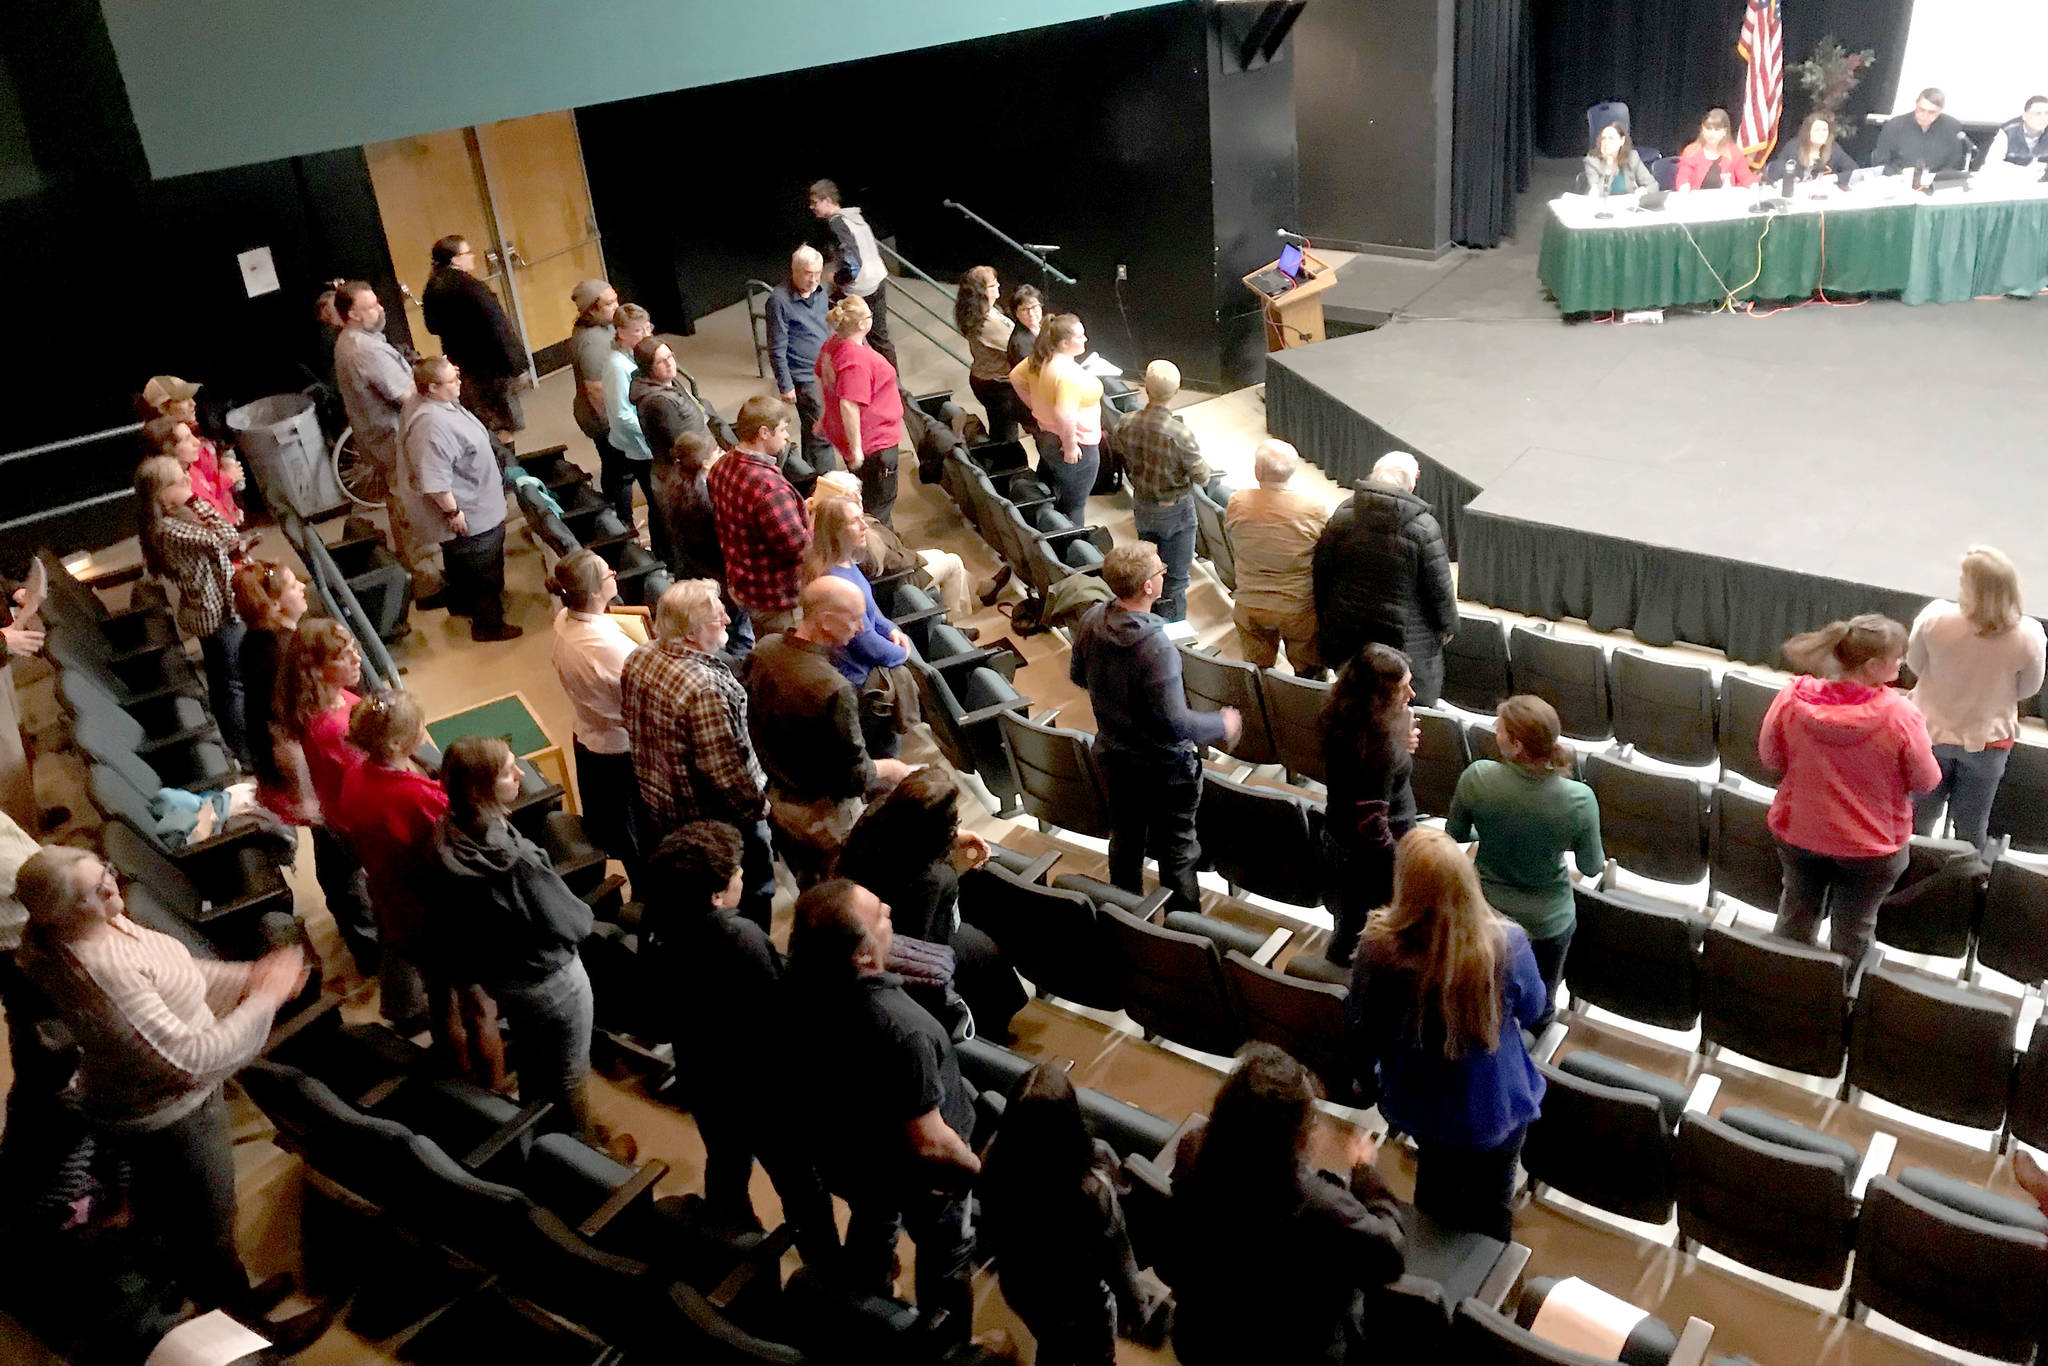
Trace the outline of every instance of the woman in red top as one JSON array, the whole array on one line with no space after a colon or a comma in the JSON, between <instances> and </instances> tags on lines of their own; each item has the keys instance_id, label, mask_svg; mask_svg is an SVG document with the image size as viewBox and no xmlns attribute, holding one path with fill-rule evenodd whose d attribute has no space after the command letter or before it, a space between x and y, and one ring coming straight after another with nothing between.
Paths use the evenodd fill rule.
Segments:
<instances>
[{"instance_id":1,"label":"woman in red top","mask_svg":"<svg viewBox=\"0 0 2048 1366\"><path fill-rule=\"evenodd\" d=\"M1872 949L1878 906L1906 867L1913 822L1911 795L1933 789L1942 778L1920 713L1904 693L1889 686L1898 676L1908 636L1902 625L1879 614L1865 614L1793 637L1781 647L1787 660L1803 674L1781 691L1765 717L1757 748L1764 765L1783 774L1767 820L1778 843L1784 878L1775 933L1805 943L1814 943L1822 917L1830 920L1830 948L1848 958L1853 970Z\"/></svg>"},{"instance_id":2,"label":"woman in red top","mask_svg":"<svg viewBox=\"0 0 2048 1366\"><path fill-rule=\"evenodd\" d=\"M422 940L428 908L420 889L434 884L434 831L449 809L445 789L411 757L428 743L421 706L408 692L376 693L356 705L349 720L348 739L364 758L345 774L331 819L364 864L378 918L383 955L380 970L386 1018L392 1018L392 1002L410 997L416 1015L424 1011L437 1043L469 1079L496 1090L504 1084L504 1052L493 1001L479 988L457 988L424 973Z\"/></svg>"},{"instance_id":3,"label":"woman in red top","mask_svg":"<svg viewBox=\"0 0 2048 1366\"><path fill-rule=\"evenodd\" d=\"M1675 179L1676 188L1682 190L1718 188L1729 185L1747 187L1757 183L1757 177L1736 145L1728 112L1717 108L1710 111L1703 121L1697 138L1681 152Z\"/></svg>"},{"instance_id":4,"label":"woman in red top","mask_svg":"<svg viewBox=\"0 0 2048 1366\"><path fill-rule=\"evenodd\" d=\"M903 440L903 408L895 367L867 343L874 317L866 300L849 294L826 314L835 336L821 347L815 369L823 395L822 429L847 466L861 479L865 511L884 525L892 525L891 513L897 494L898 448Z\"/></svg>"},{"instance_id":5,"label":"woman in red top","mask_svg":"<svg viewBox=\"0 0 2048 1366\"><path fill-rule=\"evenodd\" d=\"M232 525L240 526L245 518L233 492L243 484L244 474L238 458L232 454L221 458L211 444L200 437L190 420L162 415L144 424L143 439L149 455L168 455L177 459L193 483L195 497L211 505Z\"/></svg>"}]
</instances>

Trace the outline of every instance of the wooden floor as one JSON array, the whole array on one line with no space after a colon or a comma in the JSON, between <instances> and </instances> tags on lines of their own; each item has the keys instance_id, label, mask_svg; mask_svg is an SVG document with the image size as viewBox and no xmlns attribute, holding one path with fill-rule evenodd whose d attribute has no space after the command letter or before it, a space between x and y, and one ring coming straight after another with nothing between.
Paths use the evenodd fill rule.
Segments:
<instances>
[{"instance_id":1,"label":"wooden floor","mask_svg":"<svg viewBox=\"0 0 2048 1366\"><path fill-rule=\"evenodd\" d=\"M1853 1325L1790 1292L1673 1250L1673 1230L1627 1230L1546 1200L1517 1212L1516 1238L1534 1249L1530 1275L1578 1275L1681 1326L1690 1314L1715 1323L1714 1354L1745 1354L1763 1366L1877 1366L1965 1357L1933 1344L1908 1345L1900 1331ZM1924 1164L2013 1195L2009 1164L1992 1156L1983 1137L1929 1132L1912 1119L1839 1104L1818 1083L1698 1058L1689 1041L1597 1018L1573 1018L1564 1051L1589 1046L1666 1075L1688 1079L1704 1069L1724 1079L1715 1108L1753 1104L1864 1145L1880 1127L1901 1140L1892 1171ZM413 637L396 656L431 717L516 689L528 697L549 736L567 748L571 716L549 667L549 614L539 553L515 523L507 545L511 619L528 630L518 643L478 646L442 612L419 613ZM1035 1000L1016 1021L1013 1047L1029 1056L1071 1060L1075 1079L1175 1121L1208 1108L1227 1062L1144 1041L1127 1019ZM301 1181L297 1161L273 1146L262 1115L232 1090L244 1254L258 1274L297 1265ZM601 1118L671 1165L662 1195L701 1189L703 1149L690 1117L600 1077L594 1095ZM755 375L742 308L701 319L696 336L677 340L678 356L724 413L770 386ZM1250 390L1183 403L1209 459L1247 487L1252 443L1266 433L1261 398ZM910 544L956 550L981 577L997 563L937 490L920 486L906 465L895 523ZM1062 724L1094 729L1086 698L1067 680L1065 644L1055 633L1017 640L1026 662L1015 683L1039 711L1058 707ZM27 689L28 721L47 735L37 775L42 799L87 810L75 762L52 750L62 736L45 686ZM353 991L346 1014L365 1019L375 1014L374 984L352 982L304 852L292 879L329 972ZM594 453L569 420L569 376L559 372L527 400L527 449L566 441L574 458L595 467ZM966 825L1019 848L1059 847L1063 872L1102 873L1101 845L998 820L969 799ZM967 399L961 365L901 327L898 345L914 392L954 387ZM1235 655L1226 595L1199 567L1188 600L1201 640ZM1315 945L1328 917L1321 912L1229 902L1216 883L1215 908L1238 919L1297 927L1296 946ZM394 1360L394 1344L364 1339L340 1324L300 1359L318 1366ZM1029 1341L990 1282L977 1295L976 1332L1008 1332L1028 1352ZM1127 497L1094 499L1089 514L1122 541L1133 536ZM1411 1154L1390 1145L1380 1163L1397 1192L1412 1191ZM1338 1166L1349 1112L1333 1111L1319 1151ZM969 618L987 641L1007 634L1007 619L991 608ZM1299 485L1335 504L1341 493L1311 467L1298 476ZM14 1342L0 1318L0 1357L36 1362L32 1345ZM1120 1363L1172 1361L1171 1353L1121 1345ZM757 1170L754 1197L765 1220L778 1213L771 1187ZM1661 654L1720 665L1719 655L1678 646ZM935 760L928 737L912 737L905 758ZM786 943L789 888L778 899L777 939ZM1267 1309L1285 1313L1285 1287L1268 1287ZM1116 357L1135 372L1146 357Z\"/></svg>"}]
</instances>

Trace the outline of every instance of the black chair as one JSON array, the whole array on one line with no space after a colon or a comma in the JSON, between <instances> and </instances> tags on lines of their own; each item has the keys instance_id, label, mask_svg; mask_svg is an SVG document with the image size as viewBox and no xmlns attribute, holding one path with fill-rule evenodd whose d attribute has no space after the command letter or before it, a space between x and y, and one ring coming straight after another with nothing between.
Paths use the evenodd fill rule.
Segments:
<instances>
[{"instance_id":1,"label":"black chair","mask_svg":"<svg viewBox=\"0 0 2048 1366\"><path fill-rule=\"evenodd\" d=\"M1341 1105L1357 1095L1355 1071L1347 1044L1345 1009L1348 992L1342 987L1289 976L1259 963L1243 952L1231 950L1224 957L1224 977L1236 1015L1248 1039L1274 1044L1298 1059L1322 1079L1328 1098Z\"/></svg>"},{"instance_id":2,"label":"black chair","mask_svg":"<svg viewBox=\"0 0 2048 1366\"><path fill-rule=\"evenodd\" d=\"M1444 713L1418 707L1413 710L1414 723L1421 733L1421 739L1412 756L1411 787L1419 814L1447 817L1459 777L1472 761L1467 733L1456 719Z\"/></svg>"},{"instance_id":3,"label":"black chair","mask_svg":"<svg viewBox=\"0 0 2048 1366\"><path fill-rule=\"evenodd\" d=\"M2007 1123L2009 1134L2032 1147L2048 1149L2048 1031L2037 1021L2027 1045L2016 1061L2011 1105Z\"/></svg>"},{"instance_id":4,"label":"black chair","mask_svg":"<svg viewBox=\"0 0 2048 1366\"><path fill-rule=\"evenodd\" d=\"M2048 852L2048 747L2019 742L2010 749L2006 770L1998 786L1989 820L1990 834L2009 837L2011 847L2030 853Z\"/></svg>"},{"instance_id":5,"label":"black chair","mask_svg":"<svg viewBox=\"0 0 2048 1366\"><path fill-rule=\"evenodd\" d=\"M1216 576L1226 589L1234 593L1237 587L1235 568L1234 548L1224 518L1224 509L1208 496L1206 490L1198 489L1193 492L1197 518L1198 551L1209 563Z\"/></svg>"},{"instance_id":6,"label":"black chair","mask_svg":"<svg viewBox=\"0 0 2048 1366\"><path fill-rule=\"evenodd\" d=\"M1574 1004L1588 1004L1658 1027L1688 1031L1698 1023L1701 1005L1701 945L1706 931L1707 919L1692 910L1616 888L1581 881L1573 886L1577 920L1564 977Z\"/></svg>"},{"instance_id":7,"label":"black chair","mask_svg":"<svg viewBox=\"0 0 2048 1366\"><path fill-rule=\"evenodd\" d=\"M1123 1009L1129 994L1121 958L1103 952L1096 903L1083 893L1049 887L992 863L961 878L960 907L962 918L994 939L1010 963L1040 991L1101 1010Z\"/></svg>"},{"instance_id":8,"label":"black chair","mask_svg":"<svg viewBox=\"0 0 2048 1366\"><path fill-rule=\"evenodd\" d=\"M1645 754L1675 764L1704 765L1715 761L1715 690L1712 672L1703 666L1673 663L1651 658L1636 648L1617 648L1610 659L1614 732L1618 739Z\"/></svg>"},{"instance_id":9,"label":"black chair","mask_svg":"<svg viewBox=\"0 0 2048 1366\"><path fill-rule=\"evenodd\" d=\"M218 729L204 705L195 697L179 694L170 694L128 705L121 704L91 672L65 669L57 671L57 696L63 708L73 719L105 709L119 709L143 728L145 738L136 752L147 754L157 747L179 745L199 741L221 744Z\"/></svg>"},{"instance_id":10,"label":"black chair","mask_svg":"<svg viewBox=\"0 0 2048 1366\"><path fill-rule=\"evenodd\" d=\"M1551 628L1516 625L1510 633L1511 675L1515 692L1533 694L1549 702L1557 711L1564 734L1580 740L1605 740L1613 734L1608 665L1605 651L1595 643L1560 639Z\"/></svg>"},{"instance_id":11,"label":"black chair","mask_svg":"<svg viewBox=\"0 0 2048 1366\"><path fill-rule=\"evenodd\" d=\"M204 697L206 688L183 651L171 648L119 657L96 631L64 627L51 623L46 634L45 652L60 671L86 673L124 709L174 696Z\"/></svg>"},{"instance_id":12,"label":"black chair","mask_svg":"<svg viewBox=\"0 0 2048 1366\"><path fill-rule=\"evenodd\" d=\"M1322 805L1277 789L1249 786L1204 770L1198 814L1198 833L1204 861L1222 875L1234 896L1242 889L1292 905L1316 906L1322 903L1325 880L1320 853Z\"/></svg>"},{"instance_id":13,"label":"black chair","mask_svg":"<svg viewBox=\"0 0 2048 1366\"><path fill-rule=\"evenodd\" d=\"M1472 1299L1458 1305L1452 1323L1449 1359L1460 1366L1612 1366L1600 1358L1549 1343L1513 1320Z\"/></svg>"},{"instance_id":14,"label":"black chair","mask_svg":"<svg viewBox=\"0 0 2048 1366\"><path fill-rule=\"evenodd\" d=\"M341 538L326 547L347 587L364 612L376 634L388 643L402 637L409 629L405 621L413 598L411 575L385 541L384 536L367 517L351 516L345 521Z\"/></svg>"},{"instance_id":15,"label":"black chair","mask_svg":"<svg viewBox=\"0 0 2048 1366\"><path fill-rule=\"evenodd\" d=\"M1051 878L1051 886L1089 896L1099 909L1112 905L1140 918L1181 932L1200 935L1216 942L1219 952L1239 951L1251 956L1277 950L1286 940L1275 941L1276 933L1241 924L1202 912L1163 909L1172 896L1166 888L1143 894L1132 892L1095 878L1079 875L1063 874Z\"/></svg>"},{"instance_id":16,"label":"black chair","mask_svg":"<svg viewBox=\"0 0 2048 1366\"><path fill-rule=\"evenodd\" d=\"M1012 768L1013 779L1026 811L1038 820L1042 829L1056 826L1101 839L1111 835L1109 800L1090 735L1006 710L999 714L998 722Z\"/></svg>"},{"instance_id":17,"label":"black chair","mask_svg":"<svg viewBox=\"0 0 2048 1366\"><path fill-rule=\"evenodd\" d=\"M91 761L111 766L135 783L147 783L150 795L163 788L184 788L197 791L223 788L237 778L237 765L218 738L152 742L141 724L119 706L96 706L75 716L72 738Z\"/></svg>"},{"instance_id":18,"label":"black chair","mask_svg":"<svg viewBox=\"0 0 2048 1366\"><path fill-rule=\"evenodd\" d=\"M1764 766L1758 754L1758 740L1764 718L1781 688L1778 684L1735 670L1729 670L1721 676L1717 713L1716 747L1724 775L1730 770L1767 787L1776 787L1780 775Z\"/></svg>"},{"instance_id":19,"label":"black chair","mask_svg":"<svg viewBox=\"0 0 2048 1366\"><path fill-rule=\"evenodd\" d=\"M1848 1142L1803 1128L1764 1111L1737 1107L1716 1116L1688 1115L1677 1139L1678 1223L1683 1245L1690 1252L1703 1245L1770 1275L1821 1288L1841 1287L1855 1243L1857 1202L1854 1187L1863 1156Z\"/></svg>"},{"instance_id":20,"label":"black chair","mask_svg":"<svg viewBox=\"0 0 2048 1366\"><path fill-rule=\"evenodd\" d=\"M42 612L45 624L98 633L115 655L150 654L180 646L173 618L160 602L132 602L130 607L117 612L108 608L93 587L77 579L52 551L44 547L35 553L45 570L48 588ZM126 574L113 576L125 581Z\"/></svg>"},{"instance_id":21,"label":"black chair","mask_svg":"<svg viewBox=\"0 0 2048 1366\"><path fill-rule=\"evenodd\" d=\"M1726 775L1713 791L1709 814L1710 901L1717 905L1728 896L1755 908L1776 913L1782 889L1783 872L1776 841L1767 825L1770 797L1743 791Z\"/></svg>"},{"instance_id":22,"label":"black chair","mask_svg":"<svg viewBox=\"0 0 2048 1366\"><path fill-rule=\"evenodd\" d=\"M1585 780L1598 798L1602 845L1607 855L1634 874L1659 881L1681 884L1697 883L1707 875L1706 843L1708 802L1704 787L1692 777L1657 772L1609 755L1596 753L1585 757Z\"/></svg>"},{"instance_id":23,"label":"black chair","mask_svg":"<svg viewBox=\"0 0 2048 1366\"><path fill-rule=\"evenodd\" d=\"M1674 1135L1688 1098L1687 1087L1582 1049L1554 1064L1538 1062L1547 1084L1541 1115L1529 1128L1521 1161L1533 1185L1549 1185L1576 1199L1627 1218L1660 1224L1670 1218L1676 1196Z\"/></svg>"},{"instance_id":24,"label":"black chair","mask_svg":"<svg viewBox=\"0 0 2048 1366\"><path fill-rule=\"evenodd\" d=\"M1881 964L1863 973L1857 994L1849 1048L1848 1084L1918 1112L1955 1123L1983 1129L2002 1128L2012 1085L2017 1002Z\"/></svg>"},{"instance_id":25,"label":"black chair","mask_svg":"<svg viewBox=\"0 0 2048 1366\"><path fill-rule=\"evenodd\" d=\"M1473 761L1484 759L1501 763L1496 723L1473 721L1465 725L1466 742ZM1571 767L1567 776L1583 781L1586 756L1580 751L1571 748Z\"/></svg>"},{"instance_id":26,"label":"black chair","mask_svg":"<svg viewBox=\"0 0 2048 1366\"><path fill-rule=\"evenodd\" d=\"M999 718L1006 714L1027 715L1030 703L997 670L975 666L956 678L920 659L910 661L923 714L944 757L960 772L975 774L1006 812L1016 804L1022 792L1006 748Z\"/></svg>"},{"instance_id":27,"label":"black chair","mask_svg":"<svg viewBox=\"0 0 2048 1366\"><path fill-rule=\"evenodd\" d=\"M1259 668L1243 661L1224 659L1212 652L1182 644L1178 647L1186 704L1195 711L1215 712L1228 705L1239 709L1242 729L1236 744L1222 748L1233 757L1255 766L1276 762L1275 743L1265 710Z\"/></svg>"},{"instance_id":28,"label":"black chair","mask_svg":"<svg viewBox=\"0 0 2048 1366\"><path fill-rule=\"evenodd\" d=\"M2001 856L1992 865L1977 948L1977 962L2030 986L2048 981L2048 873Z\"/></svg>"},{"instance_id":29,"label":"black chair","mask_svg":"<svg viewBox=\"0 0 2048 1366\"><path fill-rule=\"evenodd\" d=\"M269 917L293 918L295 897L277 865L249 850L240 858L216 857L181 865L121 821L109 821L101 830L108 865L141 887L150 900L226 952L254 957L273 946L271 940L280 923Z\"/></svg>"},{"instance_id":30,"label":"black chair","mask_svg":"<svg viewBox=\"0 0 2048 1366\"><path fill-rule=\"evenodd\" d=\"M1897 1178L1874 1178L1862 1204L1846 1311L1859 1320L1871 1309L1914 1331L1981 1355L2017 1362L2029 1361L2037 1345L2048 1306L2048 1221L2033 1204L2002 1198L1924 1168L1909 1168Z\"/></svg>"},{"instance_id":31,"label":"black chair","mask_svg":"<svg viewBox=\"0 0 2048 1366\"><path fill-rule=\"evenodd\" d=\"M1160 1036L1201 1052L1230 1056L1244 1043L1244 1031L1233 1010L1223 978L1221 957L1214 941L1206 936L1171 930L1112 906L1101 909L1099 921L1105 939L1099 953L1122 958L1128 993L1123 1009L1151 1036Z\"/></svg>"},{"instance_id":32,"label":"black chair","mask_svg":"<svg viewBox=\"0 0 2048 1366\"><path fill-rule=\"evenodd\" d=\"M1326 782L1323 742L1323 715L1332 684L1269 669L1260 671L1266 718L1271 732L1275 760L1282 765L1289 783L1304 778Z\"/></svg>"},{"instance_id":33,"label":"black chair","mask_svg":"<svg viewBox=\"0 0 2048 1366\"><path fill-rule=\"evenodd\" d=\"M1508 633L1501 618L1460 612L1455 636L1444 646L1444 679L1441 698L1467 711L1490 715L1515 689L1511 677Z\"/></svg>"},{"instance_id":34,"label":"black chair","mask_svg":"<svg viewBox=\"0 0 2048 1366\"><path fill-rule=\"evenodd\" d=\"M1848 1049L1851 967L1844 956L1759 933L1715 924L1706 930L1701 962L1701 1051L1724 1048L1765 1063L1825 1079L1839 1075Z\"/></svg>"},{"instance_id":35,"label":"black chair","mask_svg":"<svg viewBox=\"0 0 2048 1366\"><path fill-rule=\"evenodd\" d=\"M1981 918L1990 872L1970 843L1915 835L1909 842L1909 865L1880 906L1875 933L1877 942L1908 952L1947 958L1967 958Z\"/></svg>"}]
</instances>

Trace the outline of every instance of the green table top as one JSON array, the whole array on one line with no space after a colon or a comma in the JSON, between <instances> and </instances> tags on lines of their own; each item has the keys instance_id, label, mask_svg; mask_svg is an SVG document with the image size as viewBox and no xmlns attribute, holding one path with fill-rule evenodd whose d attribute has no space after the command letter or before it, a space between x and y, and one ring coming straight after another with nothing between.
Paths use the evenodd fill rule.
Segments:
<instances>
[{"instance_id":1,"label":"green table top","mask_svg":"<svg viewBox=\"0 0 2048 1366\"><path fill-rule=\"evenodd\" d=\"M493 700L429 723L427 728L434 743L443 750L455 739L477 735L496 736L505 739L515 755L526 756L551 747L553 743L517 694Z\"/></svg>"}]
</instances>

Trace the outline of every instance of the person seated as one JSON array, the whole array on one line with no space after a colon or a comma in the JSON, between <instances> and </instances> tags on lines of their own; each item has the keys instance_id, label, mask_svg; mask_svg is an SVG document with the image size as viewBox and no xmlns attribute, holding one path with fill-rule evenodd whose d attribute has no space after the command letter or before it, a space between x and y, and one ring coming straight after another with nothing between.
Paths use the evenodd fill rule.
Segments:
<instances>
[{"instance_id":1,"label":"person seated","mask_svg":"<svg viewBox=\"0 0 2048 1366\"><path fill-rule=\"evenodd\" d=\"M1801 124L1796 140L1786 151L1788 155L1774 159L1774 166L1781 171L1788 162L1792 165L1794 178L1801 181L1829 181L1844 186L1857 167L1856 163L1836 142L1834 127L1826 113L1814 113Z\"/></svg>"},{"instance_id":2,"label":"person seated","mask_svg":"<svg viewBox=\"0 0 2048 1366\"><path fill-rule=\"evenodd\" d=\"M1680 156L1675 186L1679 190L1714 189L1728 186L1747 187L1757 184L1757 176L1736 144L1729 115L1723 108L1710 111L1702 122L1697 138L1684 149Z\"/></svg>"},{"instance_id":3,"label":"person seated","mask_svg":"<svg viewBox=\"0 0 2048 1366\"><path fill-rule=\"evenodd\" d=\"M1596 199L1658 188L1653 176L1643 162L1626 130L1617 122L1609 122L1599 132L1593 148L1583 159L1580 189Z\"/></svg>"},{"instance_id":4,"label":"person seated","mask_svg":"<svg viewBox=\"0 0 2048 1366\"><path fill-rule=\"evenodd\" d=\"M829 576L843 581L858 591L864 608L859 630L850 641L833 652L832 665L859 691L866 692L871 675L906 665L910 655L910 639L879 610L868 575L859 563L867 547L867 528L859 503L836 497L819 500L813 504L813 540L805 567L806 580ZM901 742L892 711L883 715L862 704L861 724L870 755L893 758Z\"/></svg>"},{"instance_id":5,"label":"person seated","mask_svg":"<svg viewBox=\"0 0 2048 1366\"><path fill-rule=\"evenodd\" d=\"M920 568L931 586L937 589L948 616L964 615L971 611L974 591L964 561L954 552L931 549L911 550L898 533L863 510L867 538L865 550L857 557L858 566L872 579ZM862 490L857 476L842 470L821 475L810 498L813 511L826 498L841 497L862 505ZM960 626L961 633L971 640L979 637L976 628ZM1010 576L1006 566L995 580L997 587Z\"/></svg>"},{"instance_id":6,"label":"person seated","mask_svg":"<svg viewBox=\"0 0 2048 1366\"><path fill-rule=\"evenodd\" d=\"M1944 113L1945 95L1941 89L1930 87L1920 92L1911 111L1894 117L1884 124L1869 163L1892 175L1908 168L1934 173L1967 169L1970 148L1960 121Z\"/></svg>"},{"instance_id":7,"label":"person seated","mask_svg":"<svg viewBox=\"0 0 2048 1366\"><path fill-rule=\"evenodd\" d=\"M2003 125L1993 137L1984 162L1985 169L2003 166L2032 168L2048 160L2048 95L2035 95L2027 99L2021 117Z\"/></svg>"},{"instance_id":8,"label":"person seated","mask_svg":"<svg viewBox=\"0 0 2048 1366\"><path fill-rule=\"evenodd\" d=\"M1364 1130L1354 1130L1348 1152L1353 1165L1348 1182L1308 1162L1320 1088L1304 1065L1274 1045L1255 1042L1240 1052L1238 1066L1218 1091L1208 1123L1183 1138L1173 1174L1176 1236L1171 1264L1160 1268L1176 1291L1174 1354L1188 1366L1234 1366L1249 1361L1329 1364L1375 1360L1359 1290L1392 1283L1403 1274L1405 1245L1400 1204L1373 1168L1378 1145ZM1287 1313L1272 1314L1244 1290L1253 1285L1285 1285L1290 1293Z\"/></svg>"}]
</instances>

